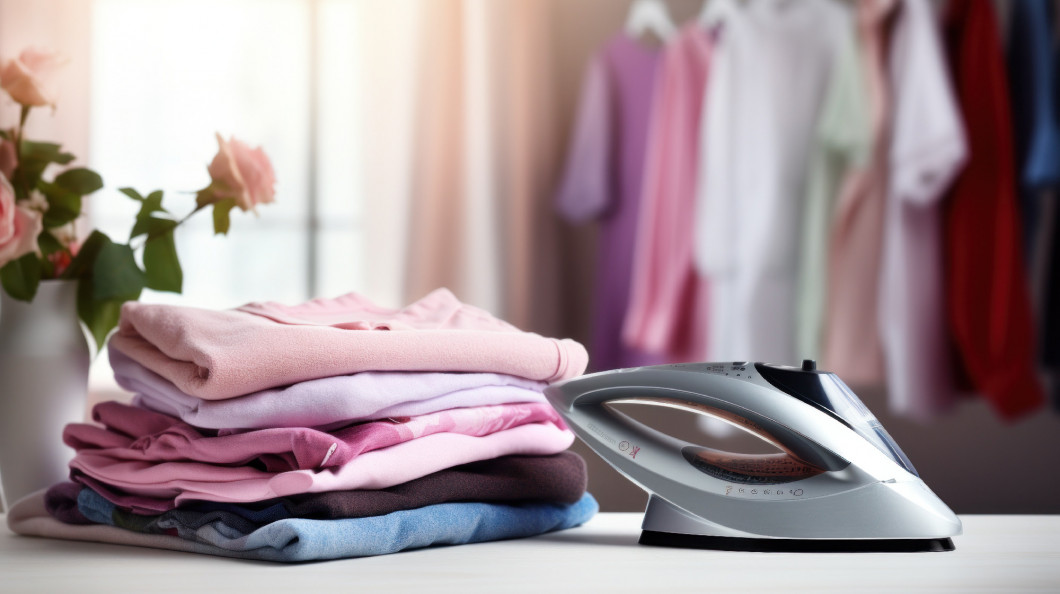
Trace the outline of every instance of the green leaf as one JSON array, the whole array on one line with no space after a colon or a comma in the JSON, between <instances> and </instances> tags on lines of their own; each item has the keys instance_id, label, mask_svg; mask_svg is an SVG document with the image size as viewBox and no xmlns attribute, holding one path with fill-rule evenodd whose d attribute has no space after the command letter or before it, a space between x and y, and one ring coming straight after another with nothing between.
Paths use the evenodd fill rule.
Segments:
<instances>
[{"instance_id":1,"label":"green leaf","mask_svg":"<svg viewBox=\"0 0 1060 594\"><path fill-rule=\"evenodd\" d=\"M82 208L82 199L81 195L56 184L40 181L37 185L37 189L43 193L47 200L49 207L43 218L43 227L50 228L64 225L74 220L80 215Z\"/></svg>"},{"instance_id":2,"label":"green leaf","mask_svg":"<svg viewBox=\"0 0 1060 594\"><path fill-rule=\"evenodd\" d=\"M38 185L46 168L52 163L65 164L70 162L75 158L72 154L62 152L61 145L53 143L39 142L23 140L21 144L19 164L11 180L12 184L19 193L18 198L23 199L28 198L28 195L22 195Z\"/></svg>"},{"instance_id":3,"label":"green leaf","mask_svg":"<svg viewBox=\"0 0 1060 594\"><path fill-rule=\"evenodd\" d=\"M149 217L145 218L138 218L132 230L130 239L143 235L147 235L152 238L160 236L173 229L178 225L177 221L170 219L166 219L154 217Z\"/></svg>"},{"instance_id":4,"label":"green leaf","mask_svg":"<svg viewBox=\"0 0 1060 594\"><path fill-rule=\"evenodd\" d=\"M43 232L38 237L38 245L43 255L47 256L63 250L64 246L49 232Z\"/></svg>"},{"instance_id":5,"label":"green leaf","mask_svg":"<svg viewBox=\"0 0 1060 594\"><path fill-rule=\"evenodd\" d=\"M41 278L41 263L36 254L31 253L25 255L18 259L10 262L0 269L0 283L9 296L15 299L23 301L30 301L35 297Z\"/></svg>"},{"instance_id":6,"label":"green leaf","mask_svg":"<svg viewBox=\"0 0 1060 594\"><path fill-rule=\"evenodd\" d=\"M103 187L103 182L101 177L98 173L86 168L73 168L67 170L56 176L53 183L58 186L78 195L83 196L95 192Z\"/></svg>"},{"instance_id":7,"label":"green leaf","mask_svg":"<svg viewBox=\"0 0 1060 594\"><path fill-rule=\"evenodd\" d=\"M157 190L142 199L142 205L130 235L130 239L146 234L152 237L160 235L177 226L178 222L171 219L151 216L156 212L168 213L162 205L163 194L162 190Z\"/></svg>"},{"instance_id":8,"label":"green leaf","mask_svg":"<svg viewBox=\"0 0 1060 594\"><path fill-rule=\"evenodd\" d=\"M96 343L97 351L102 349L108 335L118 324L122 305L124 301L120 299L99 300L93 298L96 289L90 277L80 279L78 286L78 315L89 329Z\"/></svg>"},{"instance_id":9,"label":"green leaf","mask_svg":"<svg viewBox=\"0 0 1060 594\"><path fill-rule=\"evenodd\" d=\"M143 201L143 204L139 213L138 214L138 218L143 218L148 216L155 212L169 212L164 208L162 206L163 192L160 190L156 190L148 195Z\"/></svg>"},{"instance_id":10,"label":"green leaf","mask_svg":"<svg viewBox=\"0 0 1060 594\"><path fill-rule=\"evenodd\" d=\"M209 186L200 190L196 193L196 202L197 210L205 208L216 202L216 197L214 194L215 185L212 181Z\"/></svg>"},{"instance_id":11,"label":"green leaf","mask_svg":"<svg viewBox=\"0 0 1060 594\"><path fill-rule=\"evenodd\" d=\"M80 278L86 279L91 277L93 265L103 246L112 242L110 238L98 230L94 230L82 245L78 253L62 276L67 279Z\"/></svg>"},{"instance_id":12,"label":"green leaf","mask_svg":"<svg viewBox=\"0 0 1060 594\"><path fill-rule=\"evenodd\" d=\"M78 278L78 315L90 330L98 348L102 348L108 334L118 323L123 299L96 299L95 273L102 254L111 246L115 246L108 236L97 230L88 237L71 264L63 275L63 278Z\"/></svg>"},{"instance_id":13,"label":"green leaf","mask_svg":"<svg viewBox=\"0 0 1060 594\"><path fill-rule=\"evenodd\" d=\"M70 153L62 152L61 145L55 143L41 142L26 140L21 141L21 157L31 159L45 161L62 165L70 163L75 157Z\"/></svg>"},{"instance_id":14,"label":"green leaf","mask_svg":"<svg viewBox=\"0 0 1060 594\"><path fill-rule=\"evenodd\" d=\"M143 202L144 198L134 189L130 187L123 188L120 187L118 191L124 194L130 198L139 202Z\"/></svg>"},{"instance_id":15,"label":"green leaf","mask_svg":"<svg viewBox=\"0 0 1060 594\"><path fill-rule=\"evenodd\" d=\"M160 236L150 238L144 246L143 260L146 276L146 286L152 290L182 293L183 275L175 245L173 229Z\"/></svg>"},{"instance_id":16,"label":"green leaf","mask_svg":"<svg viewBox=\"0 0 1060 594\"><path fill-rule=\"evenodd\" d=\"M220 234L227 235L230 228L230 212L236 206L236 202L234 198L229 198L215 203L213 207L213 216L215 235Z\"/></svg>"},{"instance_id":17,"label":"green leaf","mask_svg":"<svg viewBox=\"0 0 1060 594\"><path fill-rule=\"evenodd\" d=\"M132 248L128 245L115 243L108 240L100 249L93 265L91 277L94 286L93 299L99 301L118 299L123 301L138 299L145 285L145 279L143 271L137 266Z\"/></svg>"}]
</instances>

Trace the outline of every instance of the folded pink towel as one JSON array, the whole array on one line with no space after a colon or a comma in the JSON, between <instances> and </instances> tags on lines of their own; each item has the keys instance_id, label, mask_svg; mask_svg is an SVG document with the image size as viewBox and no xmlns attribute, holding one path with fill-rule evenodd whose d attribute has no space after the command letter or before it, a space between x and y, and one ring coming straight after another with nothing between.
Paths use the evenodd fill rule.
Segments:
<instances>
[{"instance_id":1,"label":"folded pink towel","mask_svg":"<svg viewBox=\"0 0 1060 594\"><path fill-rule=\"evenodd\" d=\"M110 339L110 346L168 380L187 394L210 400L230 398L269 388L320 378L369 371L493 372L550 382L577 376L585 370L588 359L585 349L576 341L552 339L521 331L481 310L461 303L447 289L439 289L401 311L383 308L354 293L333 299L320 299L291 307L273 303L253 303L234 310L215 311L186 307L129 302L123 306L119 331Z\"/></svg>"},{"instance_id":2,"label":"folded pink towel","mask_svg":"<svg viewBox=\"0 0 1060 594\"><path fill-rule=\"evenodd\" d=\"M105 427L82 423L68 424L63 433L63 441L79 453L88 452L105 455L117 460L156 462L189 461L228 466L246 465L272 472L339 467L366 453L432 434L445 432L479 436L534 422L549 422L562 426L562 420L548 403L524 403L452 409L418 416L379 420L358 424L327 432L302 427L273 428L257 430L199 430L171 416L115 402L103 402L93 408L93 420Z\"/></svg>"},{"instance_id":3,"label":"folded pink towel","mask_svg":"<svg viewBox=\"0 0 1060 594\"><path fill-rule=\"evenodd\" d=\"M571 431L549 422L526 424L482 436L472 436L455 433L437 433L362 454L341 467L318 470L301 470L273 473L246 466L221 466L196 462L152 462L125 460L107 455L101 450L87 450L79 453L70 463L72 479L91 487L116 505L141 513L158 513L175 507L183 501L200 500L219 502L249 502L302 493L362 489L381 489L404 483L453 466L509 455L550 455L565 451L575 439Z\"/></svg>"}]
</instances>

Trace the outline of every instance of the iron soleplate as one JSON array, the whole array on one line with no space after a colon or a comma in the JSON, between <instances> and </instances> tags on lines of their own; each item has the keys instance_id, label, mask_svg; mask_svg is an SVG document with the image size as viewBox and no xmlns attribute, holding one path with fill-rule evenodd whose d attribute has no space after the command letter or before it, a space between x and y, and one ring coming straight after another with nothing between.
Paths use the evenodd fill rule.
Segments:
<instances>
[{"instance_id":1,"label":"iron soleplate","mask_svg":"<svg viewBox=\"0 0 1060 594\"><path fill-rule=\"evenodd\" d=\"M867 539L855 540L833 539L770 539L693 535L643 530L639 541L642 545L685 548L693 548L730 551L767 552L839 553L848 552L873 552L896 553L925 552L943 552L956 550L951 538L921 539Z\"/></svg>"}]
</instances>

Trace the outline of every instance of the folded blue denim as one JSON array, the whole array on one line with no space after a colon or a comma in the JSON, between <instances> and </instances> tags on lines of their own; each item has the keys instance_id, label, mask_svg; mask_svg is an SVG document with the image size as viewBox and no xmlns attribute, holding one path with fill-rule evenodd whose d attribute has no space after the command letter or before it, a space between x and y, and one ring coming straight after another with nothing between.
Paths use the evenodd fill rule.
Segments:
<instances>
[{"instance_id":1,"label":"folded blue denim","mask_svg":"<svg viewBox=\"0 0 1060 594\"><path fill-rule=\"evenodd\" d=\"M590 519L600 509L594 498L588 492L575 504L532 503L509 505L473 502L439 504L372 517L335 520L283 519L245 533L232 526L221 523L206 523L195 528L181 524L177 516L153 523L160 529L181 538L208 546L207 552L219 555L272 561L295 562L380 555L435 545L452 545L526 537L580 525ZM78 509L87 518L97 523L114 525L115 505L86 487L78 496ZM126 529L135 530L136 526L123 522ZM141 516L145 521L154 520L151 516Z\"/></svg>"}]
</instances>

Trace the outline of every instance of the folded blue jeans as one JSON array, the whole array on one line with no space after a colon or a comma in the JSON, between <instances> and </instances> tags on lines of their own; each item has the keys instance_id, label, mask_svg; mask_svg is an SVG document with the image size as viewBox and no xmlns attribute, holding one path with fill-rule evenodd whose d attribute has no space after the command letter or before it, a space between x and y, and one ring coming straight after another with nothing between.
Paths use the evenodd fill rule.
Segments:
<instances>
[{"instance_id":1,"label":"folded blue jeans","mask_svg":"<svg viewBox=\"0 0 1060 594\"><path fill-rule=\"evenodd\" d=\"M152 523L177 538L195 541L217 549L217 555L255 559L285 562L296 562L380 555L429 546L463 544L526 537L580 525L590 519L600 509L594 498L588 492L574 504L537 503L507 504L468 502L438 504L379 516L336 520L282 519L245 533L223 523L207 523L196 528L180 524L179 516ZM89 488L84 488L78 496L78 509L87 518L97 523L115 525L113 504Z\"/></svg>"}]
</instances>

